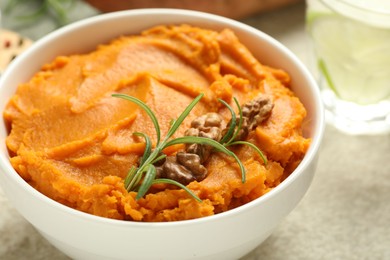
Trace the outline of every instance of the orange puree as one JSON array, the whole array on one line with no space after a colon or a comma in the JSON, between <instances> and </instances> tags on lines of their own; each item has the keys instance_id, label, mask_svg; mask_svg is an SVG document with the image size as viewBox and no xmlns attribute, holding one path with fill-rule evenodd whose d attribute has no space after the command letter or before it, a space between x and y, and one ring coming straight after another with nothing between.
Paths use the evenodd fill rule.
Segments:
<instances>
[{"instance_id":1,"label":"orange puree","mask_svg":"<svg viewBox=\"0 0 390 260\"><path fill-rule=\"evenodd\" d=\"M290 77L283 71L262 65L228 28L219 32L182 25L178 26L160 26L144 31L140 35L120 37L88 54L79 54L58 57L35 74L29 82L20 85L3 113L10 131L6 141L11 157L12 164L21 177L40 192L61 203L81 211L109 218L139 221L171 221L197 218L216 214L239 206L255 199L271 190L290 174L302 159L311 141L302 136L302 123L306 114L304 107L289 87ZM205 165L209 174L203 181L190 183L188 187L203 200L199 203L176 186L155 185L143 199L135 200L135 192L127 192L122 182L131 166L137 164L144 148L143 138L135 137L133 132L144 132L156 141L156 134L152 123L146 113L136 105L128 101L112 97L112 93L122 93L134 96L145 102L157 115L164 137L172 119L177 117L198 94L204 92L204 96L183 123L174 137L182 136L194 118L211 111L220 113L227 122L230 118L230 113L217 99L222 98L234 108L233 96L242 104L263 93L271 97L274 107L270 117L249 134L248 140L256 144L269 159L266 166L262 160L249 146L239 146L232 148L241 160L247 171L246 183L241 183L241 173L235 160L223 154L214 152ZM183 146L170 148L170 153L174 153Z\"/></svg>"}]
</instances>

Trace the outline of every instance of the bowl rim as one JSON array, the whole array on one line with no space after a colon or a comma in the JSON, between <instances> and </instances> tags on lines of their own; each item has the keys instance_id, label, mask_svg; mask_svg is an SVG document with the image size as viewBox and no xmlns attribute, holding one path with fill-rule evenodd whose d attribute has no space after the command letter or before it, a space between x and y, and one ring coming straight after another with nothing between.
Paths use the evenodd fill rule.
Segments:
<instances>
[{"instance_id":1,"label":"bowl rim","mask_svg":"<svg viewBox=\"0 0 390 260\"><path fill-rule=\"evenodd\" d=\"M79 28L92 25L96 22L121 19L128 16L157 15L170 15L189 16L212 22L222 23L227 26L231 25L262 38L273 45L293 62L304 76L311 88L316 105L314 131L311 139L311 143L303 159L294 171L284 180L269 192L252 201L233 209L213 215L195 219L166 222L144 222L120 220L107 218L80 211L62 204L48 197L32 187L21 177L11 165L8 156L0 152L0 166L19 186L36 199L40 200L61 212L67 214L89 221L93 221L116 226L137 227L141 228L147 226L165 228L169 228L173 226L185 226L195 224L200 224L206 222L218 221L224 218L229 218L248 210L274 197L288 187L307 168L318 152L322 141L325 126L324 119L324 110L317 85L309 71L297 57L286 47L271 36L258 29L239 21L213 14L198 11L166 8L146 8L144 9L137 9L101 14L74 22L47 34L38 40L27 50L16 58L5 71L0 80L0 93L3 87L3 82L12 72L24 58L45 43Z\"/></svg>"}]
</instances>

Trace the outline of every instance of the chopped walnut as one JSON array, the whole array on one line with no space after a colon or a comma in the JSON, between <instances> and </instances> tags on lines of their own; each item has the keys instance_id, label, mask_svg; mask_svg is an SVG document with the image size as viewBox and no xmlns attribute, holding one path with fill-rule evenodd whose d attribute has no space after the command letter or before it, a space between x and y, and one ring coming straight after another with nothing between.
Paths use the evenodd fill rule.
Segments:
<instances>
[{"instance_id":1,"label":"chopped walnut","mask_svg":"<svg viewBox=\"0 0 390 260\"><path fill-rule=\"evenodd\" d=\"M187 153L183 152L179 152L176 156L177 162L186 167L186 169L190 170L194 178L198 181L202 180L206 177L207 173L207 169L200 163L200 159L199 155L195 154Z\"/></svg>"},{"instance_id":2,"label":"chopped walnut","mask_svg":"<svg viewBox=\"0 0 390 260\"><path fill-rule=\"evenodd\" d=\"M192 121L191 126L185 133L186 136L193 136L204 137L212 139L218 142L221 138L221 130L223 121L220 115L216 113L208 113L201 116ZM202 163L206 161L211 153L212 147L207 145L195 144L191 144L186 146L186 152L199 155Z\"/></svg>"},{"instance_id":3,"label":"chopped walnut","mask_svg":"<svg viewBox=\"0 0 390 260\"><path fill-rule=\"evenodd\" d=\"M269 117L273 108L273 104L270 98L264 95L259 95L258 97L246 103L242 108L242 118L243 116L242 125L240 131L234 140L245 140L248 135L250 131L252 131L259 125ZM224 135L229 128L231 122L229 122L227 126L224 130L222 134ZM235 119L238 125L240 119L239 117Z\"/></svg>"},{"instance_id":4,"label":"chopped walnut","mask_svg":"<svg viewBox=\"0 0 390 260\"><path fill-rule=\"evenodd\" d=\"M177 152L176 156L168 156L163 164L156 167L157 171L157 178L168 178L179 182L185 185L195 180L200 181L206 177L207 171L203 164L208 158L211 153L212 147L206 145L194 144L186 145L186 152ZM221 137L222 119L217 113L208 113L201 116L192 121L191 126L185 133L186 136L193 136L206 137L214 140L219 141Z\"/></svg>"},{"instance_id":5,"label":"chopped walnut","mask_svg":"<svg viewBox=\"0 0 390 260\"><path fill-rule=\"evenodd\" d=\"M168 178L176 181L182 184L186 185L195 180L200 181L204 179L207 174L207 170L200 162L200 158L197 154L193 154L184 152L178 152L175 156L171 156L167 157L164 163L160 166L156 166L157 174L156 178Z\"/></svg>"},{"instance_id":6,"label":"chopped walnut","mask_svg":"<svg viewBox=\"0 0 390 260\"><path fill-rule=\"evenodd\" d=\"M247 103L242 107L242 111L243 117L248 119L249 123L248 127L250 131L253 130L265 120L269 117L273 108L273 104L270 98L264 95L260 95L255 99Z\"/></svg>"},{"instance_id":7,"label":"chopped walnut","mask_svg":"<svg viewBox=\"0 0 390 260\"><path fill-rule=\"evenodd\" d=\"M166 178L168 178L179 182L183 184L187 184L194 180L194 178L190 170L189 170L184 166L177 162L177 160L175 156L168 156L166 160L162 167L161 177Z\"/></svg>"}]
</instances>

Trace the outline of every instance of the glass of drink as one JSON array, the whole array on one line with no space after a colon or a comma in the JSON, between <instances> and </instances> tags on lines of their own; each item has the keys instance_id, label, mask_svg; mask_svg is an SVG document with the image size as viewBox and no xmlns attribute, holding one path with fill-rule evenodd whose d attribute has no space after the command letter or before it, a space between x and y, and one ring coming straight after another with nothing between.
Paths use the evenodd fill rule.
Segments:
<instances>
[{"instance_id":1,"label":"glass of drink","mask_svg":"<svg viewBox=\"0 0 390 260\"><path fill-rule=\"evenodd\" d=\"M307 30L311 40L314 56L314 73L319 83L327 113L326 117L329 122L342 131L352 134L373 134L390 132L390 0L307 0L307 7L306 20Z\"/></svg>"}]
</instances>

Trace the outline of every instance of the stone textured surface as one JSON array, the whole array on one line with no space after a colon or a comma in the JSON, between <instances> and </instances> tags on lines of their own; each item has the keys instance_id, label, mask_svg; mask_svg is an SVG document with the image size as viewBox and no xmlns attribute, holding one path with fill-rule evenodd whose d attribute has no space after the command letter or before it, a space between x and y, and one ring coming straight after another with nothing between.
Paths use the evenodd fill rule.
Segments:
<instances>
[{"instance_id":1,"label":"stone textured surface","mask_svg":"<svg viewBox=\"0 0 390 260\"><path fill-rule=\"evenodd\" d=\"M317 172L312 185L305 197L294 211L284 220L267 240L255 250L243 258L243 260L265 259L270 260L341 259L360 260L377 259L381 260L390 259L390 165L389 161L390 143L390 135L370 136L348 136L328 126L326 130ZM48 260L54 259L62 260L69 259L53 247L29 224L14 210L0 190L0 259L9 260L27 259L32 260ZM281 10L245 19L245 22L273 36L293 51L305 63L310 66L308 47L304 26L304 3ZM35 40L54 28L51 20L47 19L27 28L22 28L15 25L12 19L4 15L3 27L14 30L30 38ZM71 9L70 16L74 21L96 13L79 2L76 8ZM5 6L0 2L0 8Z\"/></svg>"}]
</instances>

